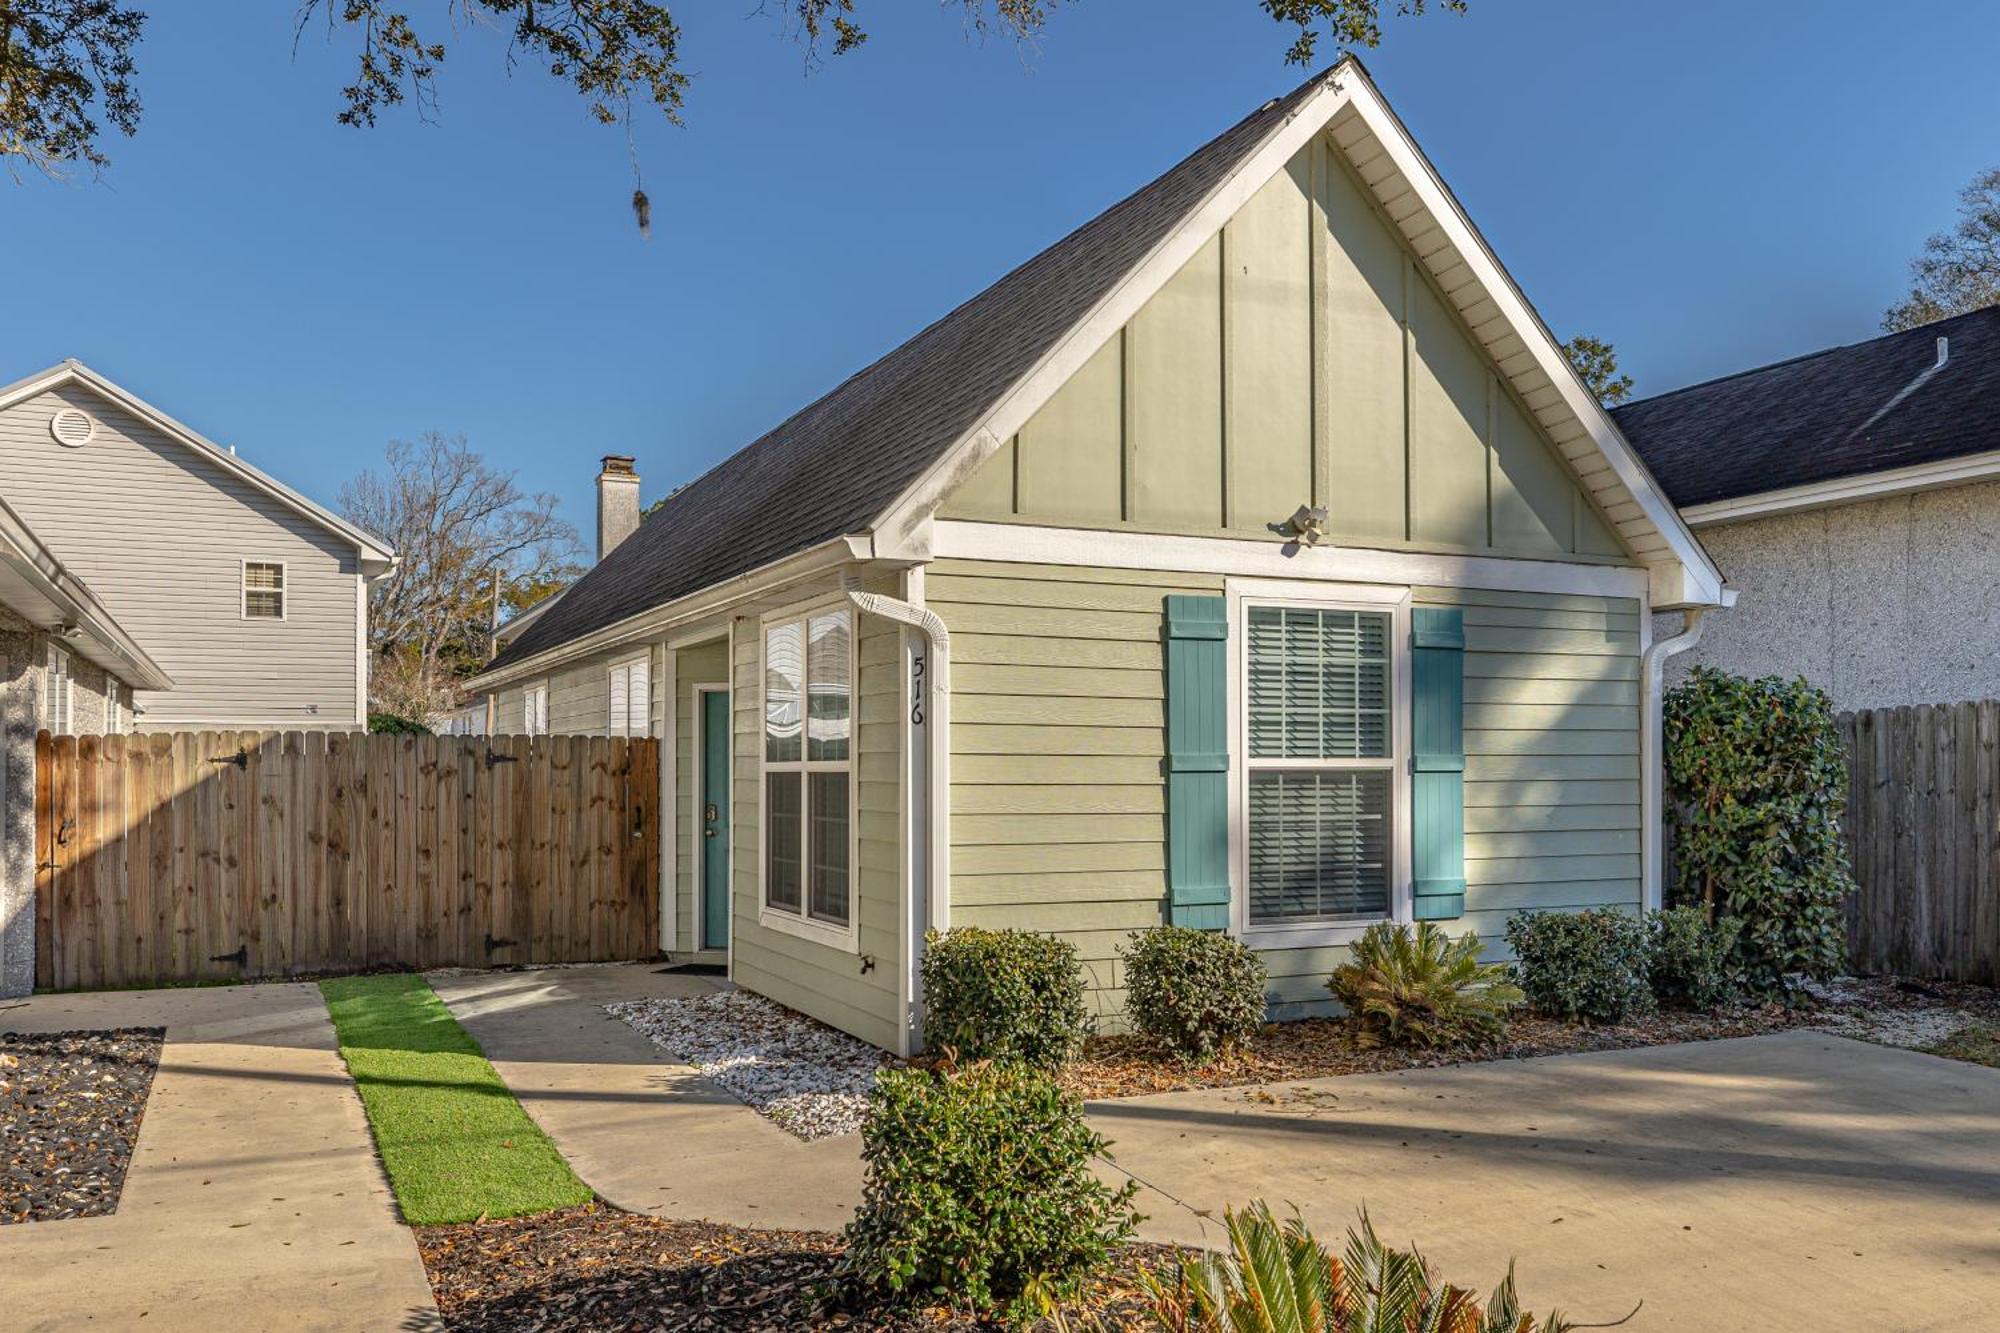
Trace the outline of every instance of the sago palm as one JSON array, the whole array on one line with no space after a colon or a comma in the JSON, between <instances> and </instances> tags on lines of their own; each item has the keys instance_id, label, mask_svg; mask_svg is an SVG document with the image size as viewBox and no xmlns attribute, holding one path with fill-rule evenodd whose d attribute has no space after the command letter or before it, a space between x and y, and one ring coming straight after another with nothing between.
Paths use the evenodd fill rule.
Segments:
<instances>
[{"instance_id":1,"label":"sago palm","mask_svg":"<svg viewBox=\"0 0 2000 1333\"><path fill-rule=\"evenodd\" d=\"M1481 963L1479 938L1470 931L1456 940L1432 922L1421 922L1413 933L1407 925L1380 923L1370 927L1352 947L1351 960L1335 970L1327 986L1355 1020L1363 1043L1437 1047L1492 1039L1502 1031L1506 1012L1523 1001L1522 992L1508 980L1504 965Z\"/></svg>"}]
</instances>

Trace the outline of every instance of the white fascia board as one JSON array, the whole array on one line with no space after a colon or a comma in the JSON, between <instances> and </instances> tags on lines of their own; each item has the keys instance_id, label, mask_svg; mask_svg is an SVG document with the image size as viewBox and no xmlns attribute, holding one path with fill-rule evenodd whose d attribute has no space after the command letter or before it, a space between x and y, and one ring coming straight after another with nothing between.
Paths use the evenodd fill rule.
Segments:
<instances>
[{"instance_id":1,"label":"white fascia board","mask_svg":"<svg viewBox=\"0 0 2000 1333\"><path fill-rule=\"evenodd\" d=\"M489 669L471 678L467 685L482 690L498 689L548 671L572 660L624 645L647 636L678 629L745 602L854 562L855 537L841 536L722 581L587 634L569 640L500 669Z\"/></svg>"},{"instance_id":2,"label":"white fascia board","mask_svg":"<svg viewBox=\"0 0 2000 1333\"><path fill-rule=\"evenodd\" d=\"M1038 364L1014 384L980 423L946 451L886 510L875 527L876 553L923 559L920 536L925 521L957 485L1013 436L1095 354L1305 145L1325 128L1345 104L1359 73L1352 61L1343 61L1184 221L1157 244Z\"/></svg>"},{"instance_id":3,"label":"white fascia board","mask_svg":"<svg viewBox=\"0 0 2000 1333\"><path fill-rule=\"evenodd\" d=\"M1720 604L1723 577L1593 394L1588 390L1553 337L1381 95L1364 75L1356 79L1351 102L1415 193L1419 201L1532 356L1536 364L1686 571L1684 585L1701 604Z\"/></svg>"},{"instance_id":4,"label":"white fascia board","mask_svg":"<svg viewBox=\"0 0 2000 1333\"><path fill-rule=\"evenodd\" d=\"M2000 450L1951 459L1859 474L1689 506L1681 510L1682 517L1692 528L1710 527L1773 515L1834 506L2000 477Z\"/></svg>"},{"instance_id":5,"label":"white fascia board","mask_svg":"<svg viewBox=\"0 0 2000 1333\"><path fill-rule=\"evenodd\" d=\"M39 394L72 382L81 384L133 414L296 513L352 544L360 555L365 576L377 578L394 568L398 558L394 550L366 531L345 520L74 359L0 390L0 410Z\"/></svg>"},{"instance_id":6,"label":"white fascia board","mask_svg":"<svg viewBox=\"0 0 2000 1333\"><path fill-rule=\"evenodd\" d=\"M1305 548L1269 541L1062 528L936 519L929 527L929 540L936 557L1036 564L1215 574L1237 577L1466 588L1638 598L1648 595L1649 570L1632 566L1336 546Z\"/></svg>"}]
</instances>

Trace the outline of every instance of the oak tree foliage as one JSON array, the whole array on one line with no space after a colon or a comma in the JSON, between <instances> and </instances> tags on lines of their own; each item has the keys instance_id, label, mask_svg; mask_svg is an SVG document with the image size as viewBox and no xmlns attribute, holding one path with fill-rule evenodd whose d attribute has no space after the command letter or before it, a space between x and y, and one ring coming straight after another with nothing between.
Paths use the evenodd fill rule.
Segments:
<instances>
[{"instance_id":1,"label":"oak tree foliage","mask_svg":"<svg viewBox=\"0 0 2000 1333\"><path fill-rule=\"evenodd\" d=\"M1959 193L1958 220L1953 229L1930 236L1911 265L1911 290L1907 297L1884 313L1883 328L1894 332L2000 304L2000 167L1980 173Z\"/></svg>"},{"instance_id":2,"label":"oak tree foliage","mask_svg":"<svg viewBox=\"0 0 2000 1333\"><path fill-rule=\"evenodd\" d=\"M1562 349L1590 392L1606 407L1616 406L1630 398L1634 383L1631 376L1620 373L1615 348L1608 342L1586 335L1578 335L1562 344Z\"/></svg>"}]
</instances>

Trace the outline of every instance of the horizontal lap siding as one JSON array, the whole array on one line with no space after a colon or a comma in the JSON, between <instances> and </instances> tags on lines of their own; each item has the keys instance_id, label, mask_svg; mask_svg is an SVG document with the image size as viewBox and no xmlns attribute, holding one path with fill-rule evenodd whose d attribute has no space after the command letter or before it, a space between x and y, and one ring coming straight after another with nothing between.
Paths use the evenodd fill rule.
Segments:
<instances>
[{"instance_id":1,"label":"horizontal lap siding","mask_svg":"<svg viewBox=\"0 0 2000 1333\"><path fill-rule=\"evenodd\" d=\"M934 563L926 579L926 603L945 619L952 635L952 920L956 925L1015 926L1053 932L1077 946L1098 1012L1113 1027L1123 1002L1123 975L1115 953L1131 932L1160 924L1165 890L1164 686L1160 614L1167 594L1219 594L1223 581L1210 576L1025 566L951 560Z\"/></svg>"},{"instance_id":2,"label":"horizontal lap siding","mask_svg":"<svg viewBox=\"0 0 2000 1333\"><path fill-rule=\"evenodd\" d=\"M877 617L862 617L858 625L855 819L859 822L856 875L860 955L765 928L757 924L761 897L761 751L760 626L756 620L739 620L735 626L732 710L735 720L733 836L734 916L730 973L736 983L883 1047L894 1048L901 1024L898 978L902 970L899 815L901 661L899 628ZM893 585L878 590L896 595Z\"/></svg>"},{"instance_id":3,"label":"horizontal lap siding","mask_svg":"<svg viewBox=\"0 0 2000 1333\"><path fill-rule=\"evenodd\" d=\"M1124 989L1115 951L1129 932L1160 924L1165 890L1161 612L1168 593L1219 594L1223 580L1197 575L1057 568L951 560L932 565L925 595L953 632L952 912L956 924L1052 931L1078 946L1099 1012L1115 1024ZM1452 929L1477 931L1498 958L1505 918L1518 909L1640 904L1638 607L1631 599L1420 588L1419 604L1463 606L1465 613L1467 913ZM1288 1016L1326 1006L1325 979L1345 949L1266 951L1277 1011Z\"/></svg>"},{"instance_id":4,"label":"horizontal lap siding","mask_svg":"<svg viewBox=\"0 0 2000 1333\"><path fill-rule=\"evenodd\" d=\"M669 814L675 822L676 935L671 947L677 953L697 953L695 895L697 882L696 859L701 853L701 832L696 813L701 801L700 767L696 750L698 735L696 696L698 686L729 684L728 644L725 640L677 650L674 674L675 718L676 809ZM719 963L725 957L721 952L704 953L702 961Z\"/></svg>"}]
</instances>

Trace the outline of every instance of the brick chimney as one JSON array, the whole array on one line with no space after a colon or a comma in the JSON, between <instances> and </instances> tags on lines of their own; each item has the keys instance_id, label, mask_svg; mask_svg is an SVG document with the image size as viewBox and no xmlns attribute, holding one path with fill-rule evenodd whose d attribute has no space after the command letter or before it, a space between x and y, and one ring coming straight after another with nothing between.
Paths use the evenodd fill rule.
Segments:
<instances>
[{"instance_id":1,"label":"brick chimney","mask_svg":"<svg viewBox=\"0 0 2000 1333\"><path fill-rule=\"evenodd\" d=\"M601 461L601 470L597 478L597 561L601 560L635 531L640 521L639 491L640 479L635 470L635 457L606 454Z\"/></svg>"}]
</instances>

